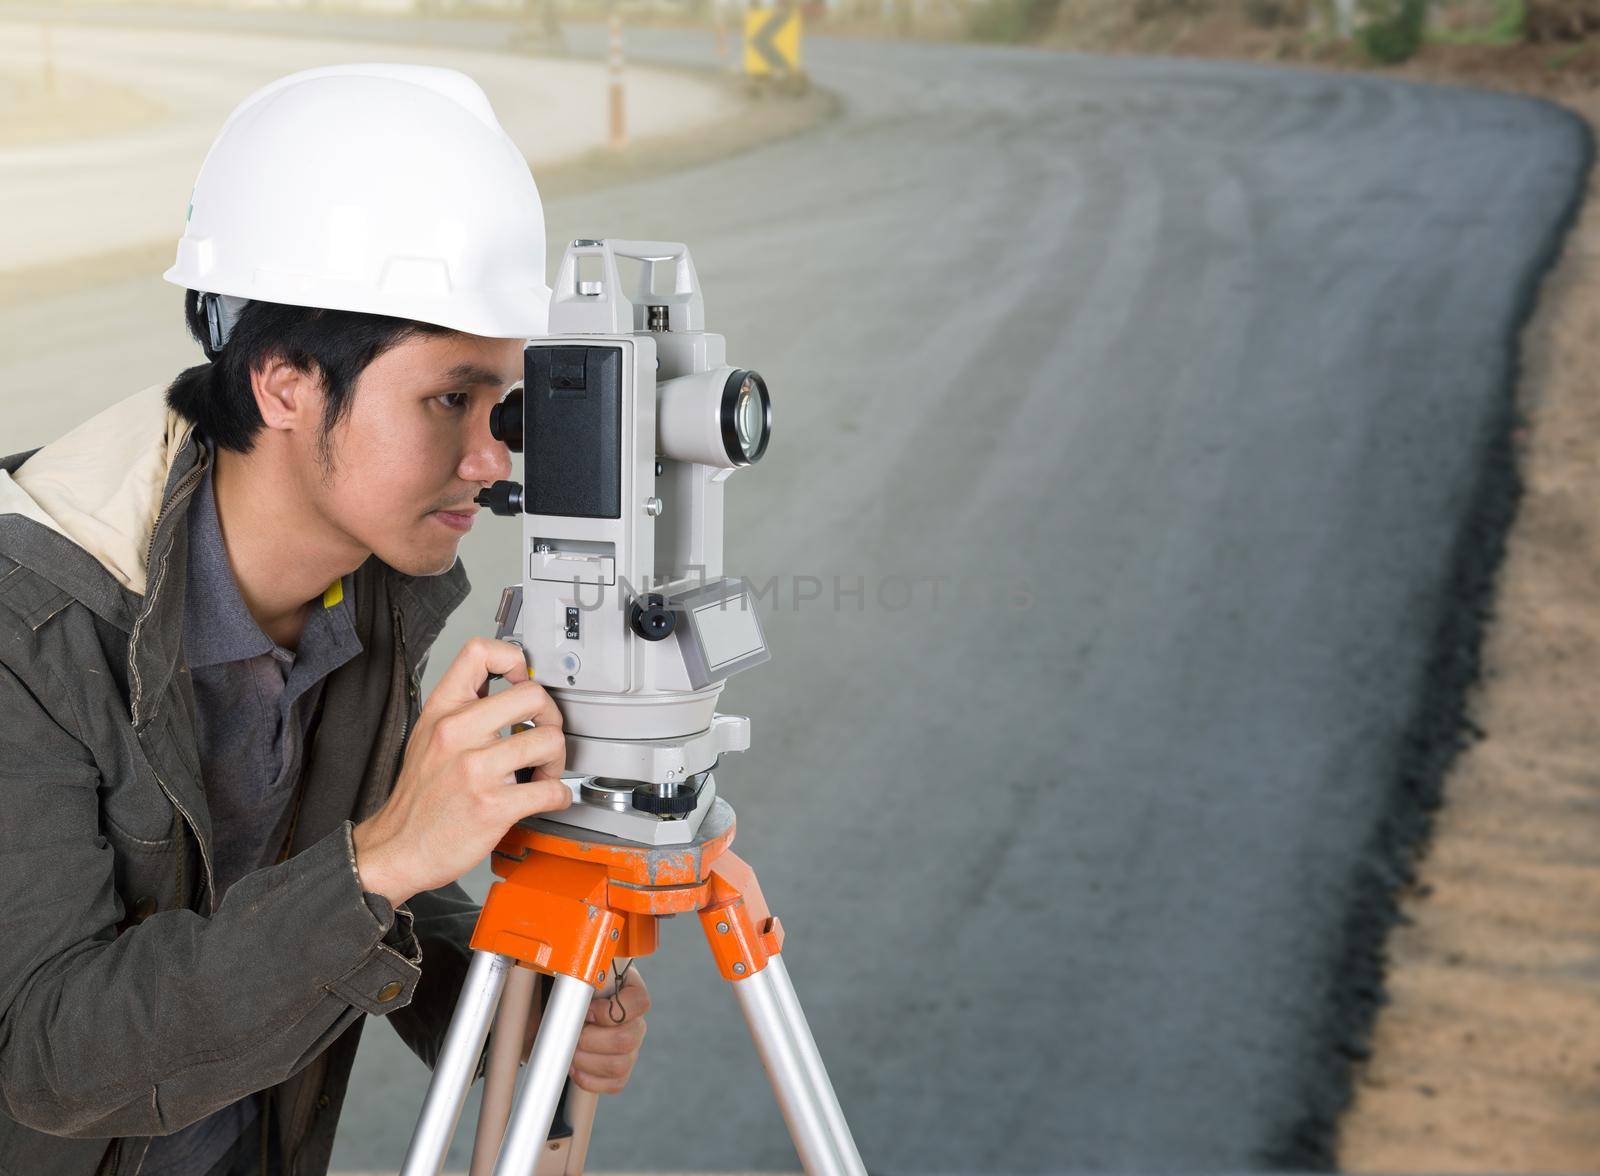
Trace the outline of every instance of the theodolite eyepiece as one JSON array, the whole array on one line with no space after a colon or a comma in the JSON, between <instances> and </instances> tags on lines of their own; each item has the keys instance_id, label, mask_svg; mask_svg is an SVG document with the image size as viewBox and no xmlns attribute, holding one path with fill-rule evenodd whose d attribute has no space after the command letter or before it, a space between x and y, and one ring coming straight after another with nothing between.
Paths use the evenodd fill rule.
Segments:
<instances>
[{"instance_id":1,"label":"theodolite eyepiece","mask_svg":"<svg viewBox=\"0 0 1600 1176\"><path fill-rule=\"evenodd\" d=\"M512 452L522 453L524 445L524 388L518 387L509 391L505 398L491 409L490 420L490 431L493 436L507 445Z\"/></svg>"}]
</instances>

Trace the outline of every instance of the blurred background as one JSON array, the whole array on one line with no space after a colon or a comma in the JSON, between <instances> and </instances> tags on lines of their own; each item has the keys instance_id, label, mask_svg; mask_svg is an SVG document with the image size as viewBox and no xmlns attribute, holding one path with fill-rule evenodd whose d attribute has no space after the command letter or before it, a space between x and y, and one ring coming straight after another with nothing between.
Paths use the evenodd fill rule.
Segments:
<instances>
[{"instance_id":1,"label":"blurred background","mask_svg":"<svg viewBox=\"0 0 1600 1176\"><path fill-rule=\"evenodd\" d=\"M26 450L202 358L182 328L181 292L164 283L198 164L230 109L261 83L308 66L367 59L450 65L475 77L529 160L547 205L550 272L575 236L686 241L731 363L761 370L776 400L772 450L729 483L728 567L759 586L773 661L730 682L721 708L753 717L754 746L717 773L740 818L738 843L789 933L784 956L872 1172L1211 1170L1576 1171L1600 1168L1600 960L1594 524L1596 237L1586 206L1600 75L1600 3L1577 0L827 0L769 8L715 0L252 0L158 4L0 2L0 451ZM603 1101L590 1163L595 1171L793 1171L799 1167L738 1014L692 924L676 921L641 967L655 995L648 1044L627 1093ZM336 1171L395 1171L429 1077L382 1023L368 1023L338 1135ZM460 549L475 589L437 642L426 690L469 636L491 633L500 589L518 577L517 528L485 516ZM476 1092L451 1159L466 1167Z\"/></svg>"}]
</instances>

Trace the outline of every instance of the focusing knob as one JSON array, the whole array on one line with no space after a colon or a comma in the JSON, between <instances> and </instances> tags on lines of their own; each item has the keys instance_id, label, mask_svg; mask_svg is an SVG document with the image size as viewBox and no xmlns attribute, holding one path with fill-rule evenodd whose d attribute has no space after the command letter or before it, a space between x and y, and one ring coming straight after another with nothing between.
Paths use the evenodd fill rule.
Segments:
<instances>
[{"instance_id":1,"label":"focusing knob","mask_svg":"<svg viewBox=\"0 0 1600 1176\"><path fill-rule=\"evenodd\" d=\"M672 633L675 625L676 614L668 608L664 597L658 593L652 593L640 600L636 599L630 609L630 620L633 631L645 640L658 641L665 639Z\"/></svg>"},{"instance_id":2,"label":"focusing knob","mask_svg":"<svg viewBox=\"0 0 1600 1176\"><path fill-rule=\"evenodd\" d=\"M491 408L489 427L492 435L507 445L511 451L519 453L523 451L524 430L524 390L516 387L504 399Z\"/></svg>"},{"instance_id":3,"label":"focusing knob","mask_svg":"<svg viewBox=\"0 0 1600 1176\"><path fill-rule=\"evenodd\" d=\"M495 514L505 516L519 515L523 509L523 488L520 483L509 481L497 481L489 488L479 492L474 501L480 506L488 508Z\"/></svg>"}]
</instances>

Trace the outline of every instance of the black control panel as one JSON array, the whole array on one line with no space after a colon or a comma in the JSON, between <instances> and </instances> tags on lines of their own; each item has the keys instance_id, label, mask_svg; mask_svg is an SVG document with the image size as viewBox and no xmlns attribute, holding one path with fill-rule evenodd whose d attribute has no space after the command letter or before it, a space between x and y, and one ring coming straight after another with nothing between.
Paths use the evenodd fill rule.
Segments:
<instances>
[{"instance_id":1,"label":"black control panel","mask_svg":"<svg viewBox=\"0 0 1600 1176\"><path fill-rule=\"evenodd\" d=\"M583 346L533 346L526 350L523 412L524 442L523 509L533 514L591 518L619 518L621 513L621 454L623 349L613 345Z\"/></svg>"}]
</instances>

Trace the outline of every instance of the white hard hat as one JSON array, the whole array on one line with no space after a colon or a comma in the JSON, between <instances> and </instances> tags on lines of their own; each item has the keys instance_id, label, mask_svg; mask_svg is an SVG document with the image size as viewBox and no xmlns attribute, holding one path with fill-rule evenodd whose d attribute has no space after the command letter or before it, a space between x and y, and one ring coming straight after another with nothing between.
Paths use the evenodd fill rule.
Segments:
<instances>
[{"instance_id":1,"label":"white hard hat","mask_svg":"<svg viewBox=\"0 0 1600 1176\"><path fill-rule=\"evenodd\" d=\"M256 91L229 116L200 169L175 264L163 277L184 288L236 299L382 314L496 338L525 338L546 333L551 292L545 280L545 235L542 203L526 161L500 125L479 85L458 71L423 66L372 64L319 68L292 74Z\"/></svg>"}]
</instances>

